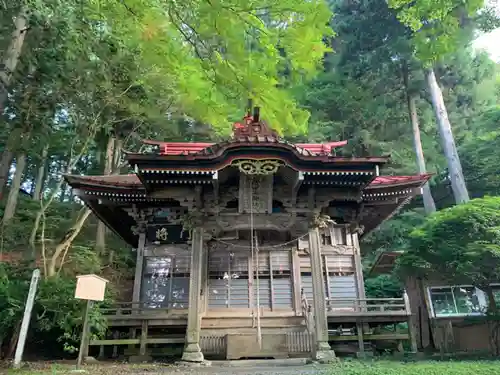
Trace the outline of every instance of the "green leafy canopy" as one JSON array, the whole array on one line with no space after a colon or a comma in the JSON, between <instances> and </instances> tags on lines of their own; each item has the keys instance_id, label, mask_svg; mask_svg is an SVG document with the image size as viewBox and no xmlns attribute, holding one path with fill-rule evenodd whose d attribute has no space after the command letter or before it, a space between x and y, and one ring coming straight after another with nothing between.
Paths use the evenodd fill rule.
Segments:
<instances>
[{"instance_id":1,"label":"green leafy canopy","mask_svg":"<svg viewBox=\"0 0 500 375\"><path fill-rule=\"evenodd\" d=\"M323 41L325 37L333 34L328 24L332 14L323 0L303 1L299 0L271 1L266 0L242 1L192 0L179 2L173 1L142 0L112 1L92 0L86 3L87 17L106 34L115 40L118 48L128 51L133 51L141 73L139 84L172 99L177 108L195 118L214 125L217 131L226 132L230 129L228 120L244 108L244 104L249 96L261 107L266 119L280 132L304 132L308 116L307 111L298 108L291 94L285 87L312 77L321 65L324 54L328 49Z\"/></svg>"},{"instance_id":2,"label":"green leafy canopy","mask_svg":"<svg viewBox=\"0 0 500 375\"><path fill-rule=\"evenodd\" d=\"M487 197L471 200L470 202L442 210L430 216L425 223L411 233L408 251L398 259L397 266L399 273L410 274L419 274L423 276L437 277L453 283L470 283L477 286L483 286L500 279L500 197Z\"/></svg>"}]
</instances>

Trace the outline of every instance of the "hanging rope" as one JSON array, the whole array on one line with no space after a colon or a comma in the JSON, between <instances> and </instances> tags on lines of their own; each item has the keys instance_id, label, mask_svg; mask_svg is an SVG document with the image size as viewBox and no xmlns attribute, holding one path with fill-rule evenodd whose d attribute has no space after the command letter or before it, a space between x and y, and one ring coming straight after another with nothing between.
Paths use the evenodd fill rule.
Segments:
<instances>
[{"instance_id":1,"label":"hanging rope","mask_svg":"<svg viewBox=\"0 0 500 375\"><path fill-rule=\"evenodd\" d=\"M259 349L262 349L262 338L260 316L260 291L259 268L259 254L258 241L254 230L253 201L253 189L254 181L253 176L250 176L250 194L249 198L250 208L250 230L251 254L252 260L256 259L255 267L256 283L256 293L257 325L257 338L259 346Z\"/></svg>"},{"instance_id":2,"label":"hanging rope","mask_svg":"<svg viewBox=\"0 0 500 375\"><path fill-rule=\"evenodd\" d=\"M279 244L262 247L261 250L263 249L267 250L268 249L273 249L286 246L296 242L297 241L307 236L309 234L307 233L304 234L289 241L282 243ZM253 247L251 246L245 245L241 245L229 242L216 238L212 238L212 240L220 243L223 244L237 248L247 249L251 249Z\"/></svg>"},{"instance_id":3,"label":"hanging rope","mask_svg":"<svg viewBox=\"0 0 500 375\"><path fill-rule=\"evenodd\" d=\"M260 315L260 287L259 270L257 270L257 306L257 336L259 347L259 349L262 349L262 337ZM254 243L255 243L257 260L257 268L259 265L259 259L260 261L258 242L257 238L256 236Z\"/></svg>"}]
</instances>

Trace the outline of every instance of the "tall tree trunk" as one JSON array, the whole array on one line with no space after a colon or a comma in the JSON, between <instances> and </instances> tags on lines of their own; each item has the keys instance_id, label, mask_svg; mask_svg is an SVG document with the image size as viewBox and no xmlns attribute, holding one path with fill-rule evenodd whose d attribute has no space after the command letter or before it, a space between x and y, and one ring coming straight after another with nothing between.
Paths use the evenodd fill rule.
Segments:
<instances>
[{"instance_id":1,"label":"tall tree trunk","mask_svg":"<svg viewBox=\"0 0 500 375\"><path fill-rule=\"evenodd\" d=\"M5 55L4 61L2 61L3 70L0 70L0 113L3 113L4 104L8 96L8 87L19 60L27 30L27 21L26 10L24 6L16 17L14 22L15 28L12 34L11 41Z\"/></svg>"},{"instance_id":2,"label":"tall tree trunk","mask_svg":"<svg viewBox=\"0 0 500 375\"><path fill-rule=\"evenodd\" d=\"M52 256L47 267L47 277L55 276L57 272L56 268L59 260L61 256L72 243L77 236L80 232L86 220L92 211L86 207L75 223L66 233L56 246Z\"/></svg>"},{"instance_id":3,"label":"tall tree trunk","mask_svg":"<svg viewBox=\"0 0 500 375\"><path fill-rule=\"evenodd\" d=\"M10 172L10 169L14 155L14 153L6 147L2 154L0 161L0 199L2 199L4 190L7 184Z\"/></svg>"},{"instance_id":4,"label":"tall tree trunk","mask_svg":"<svg viewBox=\"0 0 500 375\"><path fill-rule=\"evenodd\" d=\"M26 164L26 155L23 151L17 155L16 160L16 169L7 201L5 208L3 219L4 223L12 219L15 213L19 192L20 187L22 182L22 178Z\"/></svg>"},{"instance_id":5,"label":"tall tree trunk","mask_svg":"<svg viewBox=\"0 0 500 375\"><path fill-rule=\"evenodd\" d=\"M41 160L38 168L36 180L35 185L35 190L33 194L33 200L38 201L41 199L42 191L43 191L45 172L46 168L46 164L48 153L49 145L48 147L48 143L43 149L42 151Z\"/></svg>"},{"instance_id":6,"label":"tall tree trunk","mask_svg":"<svg viewBox=\"0 0 500 375\"><path fill-rule=\"evenodd\" d=\"M416 160L419 173L422 174L426 173L426 165L420 135L419 122L416 105L416 96L410 92L409 81L409 72L408 65L404 62L403 69L403 75L406 94L409 116L412 126L414 145ZM423 187L423 194L424 210L427 215L431 214L436 211L436 207L430 188L429 183L426 183Z\"/></svg>"},{"instance_id":7,"label":"tall tree trunk","mask_svg":"<svg viewBox=\"0 0 500 375\"><path fill-rule=\"evenodd\" d=\"M114 159L115 139L112 135L110 135L107 142L106 151L104 157L104 175L109 175L113 170ZM98 220L97 226L96 239L96 249L99 254L104 254L105 250L106 226L102 221Z\"/></svg>"},{"instance_id":8,"label":"tall tree trunk","mask_svg":"<svg viewBox=\"0 0 500 375\"><path fill-rule=\"evenodd\" d=\"M18 145L19 140L22 136L22 128L16 127L11 129L0 160L0 199L3 198L3 193L8 181L10 170L14 156L14 152L11 150L15 150Z\"/></svg>"},{"instance_id":9,"label":"tall tree trunk","mask_svg":"<svg viewBox=\"0 0 500 375\"><path fill-rule=\"evenodd\" d=\"M113 170L114 170L120 166L120 161L123 144L123 140L119 138L116 138L115 140L114 153ZM120 173L119 169L116 173L120 174Z\"/></svg>"},{"instance_id":10,"label":"tall tree trunk","mask_svg":"<svg viewBox=\"0 0 500 375\"><path fill-rule=\"evenodd\" d=\"M464 203L470 200L464 178L460 161L456 147L446 107L443 98L442 91L437 82L433 69L427 69L426 74L427 82L431 97L435 113L442 142L443 149L447 160L448 167L448 171L456 204Z\"/></svg>"}]
</instances>

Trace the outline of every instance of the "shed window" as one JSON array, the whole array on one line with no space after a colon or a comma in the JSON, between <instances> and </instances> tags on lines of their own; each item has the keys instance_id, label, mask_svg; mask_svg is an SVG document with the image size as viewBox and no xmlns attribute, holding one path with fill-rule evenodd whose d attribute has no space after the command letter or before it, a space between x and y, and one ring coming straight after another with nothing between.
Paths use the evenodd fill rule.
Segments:
<instances>
[{"instance_id":1,"label":"shed window","mask_svg":"<svg viewBox=\"0 0 500 375\"><path fill-rule=\"evenodd\" d=\"M486 307L486 300L484 292L474 287L468 286L453 286L449 287L435 287L429 288L429 294L432 305L433 313L435 317L461 316L482 314Z\"/></svg>"}]
</instances>

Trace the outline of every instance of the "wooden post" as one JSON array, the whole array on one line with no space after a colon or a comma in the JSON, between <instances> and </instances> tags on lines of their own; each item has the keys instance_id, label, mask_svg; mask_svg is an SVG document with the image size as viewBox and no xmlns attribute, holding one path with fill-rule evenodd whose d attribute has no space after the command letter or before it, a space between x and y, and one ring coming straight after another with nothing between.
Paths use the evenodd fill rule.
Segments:
<instances>
[{"instance_id":1,"label":"wooden post","mask_svg":"<svg viewBox=\"0 0 500 375\"><path fill-rule=\"evenodd\" d=\"M199 344L200 338L201 320L200 313L200 290L202 274L203 228L197 227L192 230L192 240L191 263L190 278L189 301L188 318L186 334L186 343L181 360L188 362L204 362L204 357Z\"/></svg>"},{"instance_id":2,"label":"wooden post","mask_svg":"<svg viewBox=\"0 0 500 375\"><path fill-rule=\"evenodd\" d=\"M118 356L118 347L117 345L113 345L112 352L112 358L117 358ZM118 340L120 335L118 331L114 331L113 334L113 338L114 340Z\"/></svg>"},{"instance_id":3,"label":"wooden post","mask_svg":"<svg viewBox=\"0 0 500 375\"><path fill-rule=\"evenodd\" d=\"M136 264L134 280L133 295L133 303L132 308L137 307L141 307L139 303L140 299L141 288L143 268L144 256L144 252L145 240L146 236L144 232L139 234L139 238L137 251L136 258Z\"/></svg>"},{"instance_id":4,"label":"wooden post","mask_svg":"<svg viewBox=\"0 0 500 375\"><path fill-rule=\"evenodd\" d=\"M411 352L413 353L417 353L418 349L416 339L415 325L414 324L411 309L409 298L407 293L405 289L403 295L405 309L408 314L408 329L409 337L411 348Z\"/></svg>"},{"instance_id":5,"label":"wooden post","mask_svg":"<svg viewBox=\"0 0 500 375\"><path fill-rule=\"evenodd\" d=\"M297 248L292 251L292 270L294 301L294 309L297 316L302 314L301 291L301 283L300 264L300 260Z\"/></svg>"},{"instance_id":6,"label":"wooden post","mask_svg":"<svg viewBox=\"0 0 500 375\"><path fill-rule=\"evenodd\" d=\"M32 272L32 276L24 313L16 349L13 367L17 369L20 368L27 334L28 330L37 289L38 283L40 276L40 272L37 268Z\"/></svg>"},{"instance_id":7,"label":"wooden post","mask_svg":"<svg viewBox=\"0 0 500 375\"><path fill-rule=\"evenodd\" d=\"M140 348L139 355L141 356L145 356L146 354L147 341L148 333L148 323L147 319L143 319L142 322L141 334L140 341Z\"/></svg>"},{"instance_id":8,"label":"wooden post","mask_svg":"<svg viewBox=\"0 0 500 375\"><path fill-rule=\"evenodd\" d=\"M141 314L141 290L143 270L144 258L144 250L146 238L145 232L139 233L138 246L136 252L136 263L134 279L133 292L132 302L131 309L132 307L131 314ZM130 334L131 338L136 338L137 334L137 328L130 328ZM129 349L134 349L136 345L128 345ZM137 308L139 310L133 310Z\"/></svg>"},{"instance_id":9,"label":"wooden post","mask_svg":"<svg viewBox=\"0 0 500 375\"><path fill-rule=\"evenodd\" d=\"M357 334L358 342L358 349L359 347L358 357L359 357L363 358L365 355L364 344L363 329L363 325L361 322L357 322L356 325Z\"/></svg>"},{"instance_id":10,"label":"wooden post","mask_svg":"<svg viewBox=\"0 0 500 375\"><path fill-rule=\"evenodd\" d=\"M99 353L98 358L100 359L104 359L105 355L105 349L104 345L100 345L99 348Z\"/></svg>"},{"instance_id":11,"label":"wooden post","mask_svg":"<svg viewBox=\"0 0 500 375\"><path fill-rule=\"evenodd\" d=\"M85 311L84 320L81 338L80 348L77 360L76 368L78 369L82 364L84 356L88 356L88 337L89 325L88 327L89 316L93 303L91 300L87 300L86 308Z\"/></svg>"},{"instance_id":12,"label":"wooden post","mask_svg":"<svg viewBox=\"0 0 500 375\"><path fill-rule=\"evenodd\" d=\"M315 339L316 359L324 360L328 360L335 357L335 353L331 348L328 342L328 329L326 307L325 301L326 297L325 284L323 274L320 244L319 228L311 228L308 235L309 243L309 248L311 263L311 267L313 294L313 299L315 331Z\"/></svg>"}]
</instances>

